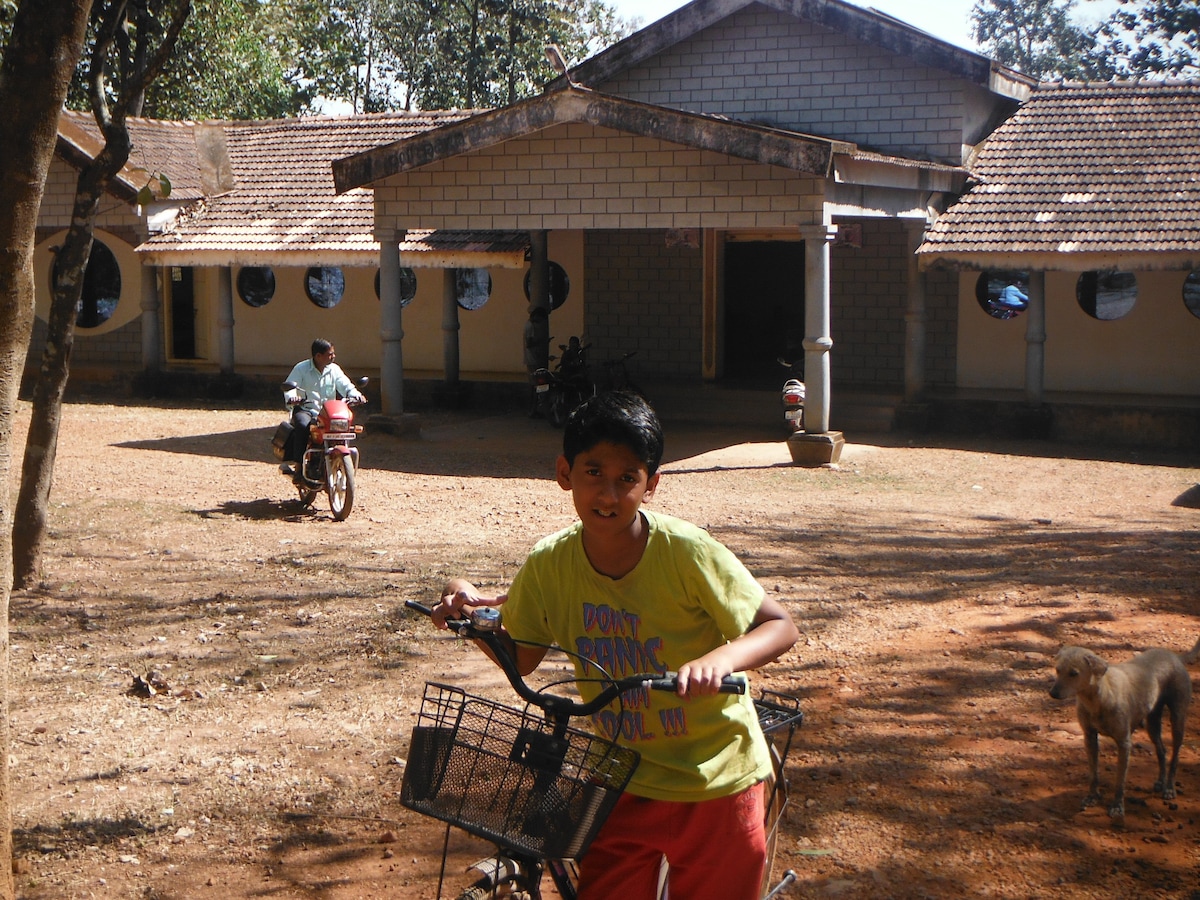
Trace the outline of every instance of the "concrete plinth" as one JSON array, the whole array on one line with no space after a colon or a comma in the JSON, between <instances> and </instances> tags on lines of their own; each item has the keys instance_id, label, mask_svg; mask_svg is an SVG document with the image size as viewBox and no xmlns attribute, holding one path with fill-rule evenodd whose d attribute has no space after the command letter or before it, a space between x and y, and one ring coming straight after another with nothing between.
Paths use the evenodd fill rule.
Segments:
<instances>
[{"instance_id":1,"label":"concrete plinth","mask_svg":"<svg viewBox=\"0 0 1200 900\"><path fill-rule=\"evenodd\" d=\"M365 431L383 433L399 437L420 437L420 418L417 414L407 413L403 413L396 415L374 414L367 419Z\"/></svg>"},{"instance_id":2,"label":"concrete plinth","mask_svg":"<svg viewBox=\"0 0 1200 900\"><path fill-rule=\"evenodd\" d=\"M836 464L840 458L840 454L845 442L842 432L833 431L822 433L813 433L801 432L791 435L787 441L790 454L795 465L809 467L818 467Z\"/></svg>"}]
</instances>

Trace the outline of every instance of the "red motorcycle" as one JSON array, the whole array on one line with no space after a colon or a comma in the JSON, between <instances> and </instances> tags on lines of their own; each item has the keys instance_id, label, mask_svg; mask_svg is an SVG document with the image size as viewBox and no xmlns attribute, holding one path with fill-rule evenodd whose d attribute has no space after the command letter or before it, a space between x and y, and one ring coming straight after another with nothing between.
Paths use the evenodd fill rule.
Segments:
<instances>
[{"instance_id":1,"label":"red motorcycle","mask_svg":"<svg viewBox=\"0 0 1200 900\"><path fill-rule=\"evenodd\" d=\"M802 367L802 363L793 363L780 358L776 360L794 376L785 381L781 394L781 402L784 412L784 423L789 433L797 433L804 430L804 414L806 395L806 387L803 381L796 377Z\"/></svg>"},{"instance_id":2,"label":"red motorcycle","mask_svg":"<svg viewBox=\"0 0 1200 900\"><path fill-rule=\"evenodd\" d=\"M281 386L285 392L299 391L297 399L289 401L289 405L306 407L316 414L309 426L308 443L298 472L289 472L303 505L310 506L319 492L327 492L333 519L343 521L350 515L355 499L355 476L360 452L353 442L364 426L354 424L354 407L362 404L346 399L323 400L318 410L315 399L310 400L305 391L292 382L286 382ZM282 460L287 437L293 426L289 420L280 425L272 442L277 457ZM369 379L363 377L357 384L360 392Z\"/></svg>"}]
</instances>

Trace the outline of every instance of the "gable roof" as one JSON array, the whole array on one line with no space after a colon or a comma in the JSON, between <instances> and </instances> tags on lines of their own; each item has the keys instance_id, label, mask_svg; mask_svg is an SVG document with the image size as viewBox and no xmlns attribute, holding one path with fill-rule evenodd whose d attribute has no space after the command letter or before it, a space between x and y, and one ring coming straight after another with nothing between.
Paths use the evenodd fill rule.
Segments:
<instances>
[{"instance_id":1,"label":"gable roof","mask_svg":"<svg viewBox=\"0 0 1200 900\"><path fill-rule=\"evenodd\" d=\"M972 170L979 183L937 220L918 252L926 263L940 260L980 268L1020 265L1025 268L1082 271L1098 268L1179 268L1200 266L1200 152L1196 124L1200 119L1200 81L1041 85L1028 102L986 141Z\"/></svg>"},{"instance_id":2,"label":"gable roof","mask_svg":"<svg viewBox=\"0 0 1200 900\"><path fill-rule=\"evenodd\" d=\"M897 55L920 59L922 63L973 83L1007 97L1023 100L1034 80L977 53L961 48L874 9L867 9L839 0L695 0L573 67L570 76L576 84L601 85L622 71L636 65L755 3L849 36ZM564 76L551 83L550 88L560 88L567 82Z\"/></svg>"},{"instance_id":3,"label":"gable roof","mask_svg":"<svg viewBox=\"0 0 1200 900\"><path fill-rule=\"evenodd\" d=\"M630 100L569 85L561 91L535 96L505 108L484 113L384 146L379 147L333 162L334 179L338 192L349 191L412 169L561 124L585 123L786 168L824 177L829 174L834 152L851 153L855 149L853 144Z\"/></svg>"},{"instance_id":4,"label":"gable roof","mask_svg":"<svg viewBox=\"0 0 1200 900\"><path fill-rule=\"evenodd\" d=\"M426 113L400 112L248 122L230 121L191 122L132 118L127 121L134 149L128 164L112 187L113 194L132 204L140 187L154 174L166 174L173 185L170 197L154 205L178 214L154 217L165 226L136 249L148 262L165 265L378 265L379 246L374 237L373 196L367 189L336 194L329 163L334 159L469 117L474 112L457 110ZM445 267L523 264L528 235L484 232L435 232L409 231L401 245L407 265ZM69 162L80 167L103 148L103 139L91 115L65 111L60 116L58 152Z\"/></svg>"}]
</instances>

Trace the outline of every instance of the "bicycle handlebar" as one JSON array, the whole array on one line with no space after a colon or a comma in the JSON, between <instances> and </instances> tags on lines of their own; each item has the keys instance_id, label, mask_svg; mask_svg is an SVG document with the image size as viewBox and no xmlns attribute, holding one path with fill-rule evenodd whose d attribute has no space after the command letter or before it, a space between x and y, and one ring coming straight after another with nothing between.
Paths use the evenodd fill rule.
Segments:
<instances>
[{"instance_id":1,"label":"bicycle handlebar","mask_svg":"<svg viewBox=\"0 0 1200 900\"><path fill-rule=\"evenodd\" d=\"M639 674L618 678L605 677L607 684L592 701L577 702L567 698L535 690L527 685L518 669L515 659L495 628L481 628L468 619L447 620L448 627L460 636L480 641L491 652L513 688L521 698L551 714L568 717L587 717L606 706L626 691L637 688L675 692L678 687L677 673L669 672L655 675ZM740 675L724 676L719 692L743 694L747 691L746 678ZM405 607L432 617L433 609L415 600L406 600Z\"/></svg>"}]
</instances>

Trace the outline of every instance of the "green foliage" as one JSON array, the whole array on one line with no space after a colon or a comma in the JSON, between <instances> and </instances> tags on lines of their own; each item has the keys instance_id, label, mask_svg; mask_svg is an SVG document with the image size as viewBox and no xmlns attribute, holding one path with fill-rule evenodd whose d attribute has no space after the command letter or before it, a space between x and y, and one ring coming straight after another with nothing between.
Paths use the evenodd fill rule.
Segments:
<instances>
[{"instance_id":1,"label":"green foliage","mask_svg":"<svg viewBox=\"0 0 1200 900\"><path fill-rule=\"evenodd\" d=\"M601 0L194 0L193 9L167 68L147 87L140 115L168 119L264 119L310 113L326 107L361 111L490 107L509 103L536 92L556 75L543 54L546 44L557 44L569 62L581 61L634 30ZM96 12L108 3L96 0L92 33L67 104L74 109L90 109L85 63L95 40ZM0 43L7 35L16 0L0 0ZM169 0L140 0L139 4L159 13ZM107 84L120 83L115 62Z\"/></svg>"},{"instance_id":2,"label":"green foliage","mask_svg":"<svg viewBox=\"0 0 1200 900\"><path fill-rule=\"evenodd\" d=\"M212 118L253 119L285 116L299 111L307 99L289 83L270 36L264 29L258 0L194 0L194 10L178 43L171 64L147 91L144 114L150 117L168 119L201 119Z\"/></svg>"},{"instance_id":3,"label":"green foliage","mask_svg":"<svg viewBox=\"0 0 1200 900\"><path fill-rule=\"evenodd\" d=\"M1200 3L1195 0L1119 0L1121 7L1093 31L1081 29L1071 20L1075 0L977 0L971 14L972 35L984 51L1000 62L1040 79L1102 80L1149 76L1195 76L1200 73Z\"/></svg>"},{"instance_id":4,"label":"green foliage","mask_svg":"<svg viewBox=\"0 0 1200 900\"><path fill-rule=\"evenodd\" d=\"M1200 74L1200 3L1174 0L1120 0L1122 6L1101 28L1101 39L1095 56L1118 77L1130 77L1146 75L1195 76Z\"/></svg>"},{"instance_id":5,"label":"green foliage","mask_svg":"<svg viewBox=\"0 0 1200 900\"><path fill-rule=\"evenodd\" d=\"M631 28L598 0L300 0L263 0L272 9L273 33L292 49L285 57L294 61L288 79L307 86L311 96L342 103L357 111L490 107L509 103L540 90L542 84L556 76L544 57L544 46L557 43L569 58L580 59L628 34Z\"/></svg>"},{"instance_id":6,"label":"green foliage","mask_svg":"<svg viewBox=\"0 0 1200 900\"><path fill-rule=\"evenodd\" d=\"M171 191L171 182L165 174L160 173L150 177L146 184L140 189L137 195L137 204L143 207L147 206L157 198L162 199L169 198Z\"/></svg>"},{"instance_id":7,"label":"green foliage","mask_svg":"<svg viewBox=\"0 0 1200 900\"><path fill-rule=\"evenodd\" d=\"M1070 18L1074 0L977 0L970 16L973 38L987 54L1001 63L1040 80L1068 79L1081 80L1105 77L1105 73L1097 69L1093 52L1095 37L1074 24Z\"/></svg>"}]
</instances>

